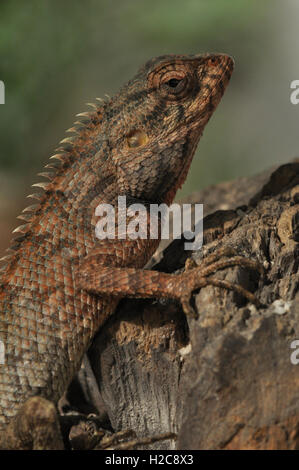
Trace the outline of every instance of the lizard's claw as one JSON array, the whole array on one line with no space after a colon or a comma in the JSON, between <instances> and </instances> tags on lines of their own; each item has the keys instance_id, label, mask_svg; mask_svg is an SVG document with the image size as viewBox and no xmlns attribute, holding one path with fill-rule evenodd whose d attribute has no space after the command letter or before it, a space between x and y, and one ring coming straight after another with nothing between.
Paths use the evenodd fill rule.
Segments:
<instances>
[{"instance_id":1,"label":"lizard's claw","mask_svg":"<svg viewBox=\"0 0 299 470\"><path fill-rule=\"evenodd\" d=\"M137 448L140 446L148 445L152 444L156 442L167 440L176 440L177 436L175 433L171 432L145 438L137 438L135 433L130 430L126 431L121 431L115 434L110 438L103 440L98 448L100 450L104 449L107 450L132 450ZM135 437L135 439L127 441L121 442L124 438L128 438L129 437Z\"/></svg>"},{"instance_id":2,"label":"lizard's claw","mask_svg":"<svg viewBox=\"0 0 299 470\"><path fill-rule=\"evenodd\" d=\"M194 319L198 319L199 315L198 314L193 308L191 305L191 293L189 293L185 295L182 295L180 299L183 310L186 316L190 316L189 317Z\"/></svg>"},{"instance_id":3,"label":"lizard's claw","mask_svg":"<svg viewBox=\"0 0 299 470\"><path fill-rule=\"evenodd\" d=\"M190 257L186 259L185 264L185 271L188 271L199 266L199 262L201 266L201 267L210 265L211 264L219 260L224 257L230 257L237 256L237 253L235 249L229 246L225 246L212 253L209 254L204 258L198 261L193 258Z\"/></svg>"},{"instance_id":4,"label":"lizard's claw","mask_svg":"<svg viewBox=\"0 0 299 470\"><path fill-rule=\"evenodd\" d=\"M257 298L251 292L239 285L223 280L211 277L210 275L224 268L234 266L238 266L257 271L261 274L263 273L263 267L257 262L241 256L235 256L235 250L229 247L226 247L210 255L202 261L201 267L194 268L195 261L190 258L187 259L185 267L186 267L186 271L181 276L181 283L178 296L185 314L193 318L198 318L198 315L191 306L190 302L193 291L209 285L234 291L246 298L252 303L258 306L261 305ZM218 259L221 257L230 257L226 259Z\"/></svg>"}]
</instances>

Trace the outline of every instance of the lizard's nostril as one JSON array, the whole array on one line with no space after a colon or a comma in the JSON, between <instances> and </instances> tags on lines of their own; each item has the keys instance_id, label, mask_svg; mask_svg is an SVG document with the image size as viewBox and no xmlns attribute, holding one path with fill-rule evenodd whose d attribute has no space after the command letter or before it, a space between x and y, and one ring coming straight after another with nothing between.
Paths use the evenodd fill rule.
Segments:
<instances>
[{"instance_id":1,"label":"lizard's nostril","mask_svg":"<svg viewBox=\"0 0 299 470\"><path fill-rule=\"evenodd\" d=\"M234 66L234 61L231 56L224 54L212 54L214 55L207 56L206 59L206 64L211 67L216 66L222 65L232 69Z\"/></svg>"}]
</instances>

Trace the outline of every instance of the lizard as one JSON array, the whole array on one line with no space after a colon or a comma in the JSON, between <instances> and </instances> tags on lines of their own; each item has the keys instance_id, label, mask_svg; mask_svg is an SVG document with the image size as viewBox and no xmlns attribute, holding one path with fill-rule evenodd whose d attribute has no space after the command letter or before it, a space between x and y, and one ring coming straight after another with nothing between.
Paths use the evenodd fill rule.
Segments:
<instances>
[{"instance_id":1,"label":"lizard","mask_svg":"<svg viewBox=\"0 0 299 470\"><path fill-rule=\"evenodd\" d=\"M48 180L32 185L41 191L28 196L37 199L37 203L26 208L19 217L26 222L14 231L16 235L2 269L0 287L0 339L4 345L5 361L0 366L0 447L8 449L62 449L63 445L56 409L57 402L80 367L82 359L97 331L113 313L121 297L165 297L180 300L186 314L193 314L189 301L193 291L209 284L236 290L254 302L254 296L240 287L211 277L216 270L235 265L242 265L250 269L256 269L256 262L239 256L232 256L210 262L178 274L170 274L142 269L155 251L160 239L96 239L95 228L98 218L94 211L99 204L108 203L116 206L118 195L125 195L130 202L157 203L170 204L185 180L202 132L221 99L231 77L234 66L234 60L227 54L166 55L151 59L112 97L92 105L91 111L77 115L81 119L69 130L73 135L63 139L41 175Z\"/></svg>"}]
</instances>

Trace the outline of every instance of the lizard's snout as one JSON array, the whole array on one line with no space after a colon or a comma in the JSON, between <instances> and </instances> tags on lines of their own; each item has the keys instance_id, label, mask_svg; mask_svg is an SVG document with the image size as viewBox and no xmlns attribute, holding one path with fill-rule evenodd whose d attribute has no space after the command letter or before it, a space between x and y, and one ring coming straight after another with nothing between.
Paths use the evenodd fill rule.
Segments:
<instances>
[{"instance_id":1,"label":"lizard's snout","mask_svg":"<svg viewBox=\"0 0 299 470\"><path fill-rule=\"evenodd\" d=\"M230 56L226 54L208 54L204 56L204 64L208 66L210 68L221 69L225 69L231 72L231 74L234 68L234 59Z\"/></svg>"},{"instance_id":2,"label":"lizard's snout","mask_svg":"<svg viewBox=\"0 0 299 470\"><path fill-rule=\"evenodd\" d=\"M218 89L219 87L223 95L223 93L231 77L234 67L234 61L232 57L226 54L207 54L202 57L198 70L199 79L204 80L208 83L207 87L214 87L216 83Z\"/></svg>"}]
</instances>

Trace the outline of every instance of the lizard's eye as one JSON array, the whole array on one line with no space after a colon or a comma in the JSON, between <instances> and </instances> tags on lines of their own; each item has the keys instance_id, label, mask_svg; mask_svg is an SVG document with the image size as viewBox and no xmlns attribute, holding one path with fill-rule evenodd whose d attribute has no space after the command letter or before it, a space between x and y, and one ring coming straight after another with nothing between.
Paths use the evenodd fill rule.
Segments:
<instances>
[{"instance_id":1,"label":"lizard's eye","mask_svg":"<svg viewBox=\"0 0 299 470\"><path fill-rule=\"evenodd\" d=\"M161 96L168 101L178 101L185 98L194 87L194 79L193 72L190 68L187 63L181 63L179 61L164 64L151 72L148 77L149 88L157 92Z\"/></svg>"},{"instance_id":2,"label":"lizard's eye","mask_svg":"<svg viewBox=\"0 0 299 470\"><path fill-rule=\"evenodd\" d=\"M175 72L177 71L171 71L166 73L161 77L160 84L160 89L163 95L171 99L179 99L184 97L188 93L189 85L189 81L187 75L181 71Z\"/></svg>"},{"instance_id":3,"label":"lizard's eye","mask_svg":"<svg viewBox=\"0 0 299 470\"><path fill-rule=\"evenodd\" d=\"M182 79L174 78L171 79L167 82L166 83L167 86L171 88L176 89L178 86L182 81Z\"/></svg>"},{"instance_id":4,"label":"lizard's eye","mask_svg":"<svg viewBox=\"0 0 299 470\"><path fill-rule=\"evenodd\" d=\"M182 92L186 87L188 82L186 77L181 74L179 75L175 75L167 74L163 77L162 78L160 87L165 91L171 94L176 94L176 95Z\"/></svg>"}]
</instances>

